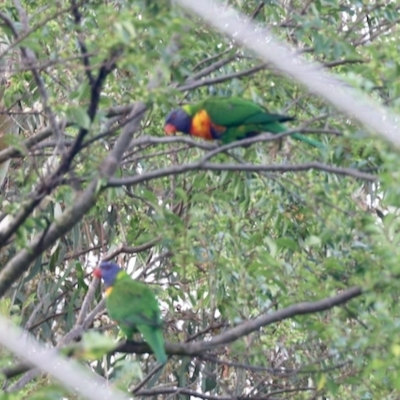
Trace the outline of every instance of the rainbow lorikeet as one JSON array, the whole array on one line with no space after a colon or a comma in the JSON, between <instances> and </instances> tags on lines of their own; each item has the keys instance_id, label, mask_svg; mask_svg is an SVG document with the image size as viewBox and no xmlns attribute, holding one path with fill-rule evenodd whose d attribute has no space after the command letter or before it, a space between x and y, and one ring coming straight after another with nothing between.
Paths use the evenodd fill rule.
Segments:
<instances>
[{"instance_id":1,"label":"rainbow lorikeet","mask_svg":"<svg viewBox=\"0 0 400 400\"><path fill-rule=\"evenodd\" d=\"M255 136L263 132L269 132L275 134L281 133L287 131L287 128L281 123L295 119L292 117L269 113L266 109L250 100L243 99L238 97L211 97L192 105L185 105L181 108L175 109L167 116L164 127L164 131L168 136L180 132L188 134L208 140L220 140L224 145L242 139ZM291 136L296 139L318 148L324 148L322 143L307 137L299 133L293 133Z\"/></svg>"},{"instance_id":2,"label":"rainbow lorikeet","mask_svg":"<svg viewBox=\"0 0 400 400\"><path fill-rule=\"evenodd\" d=\"M104 261L94 270L93 275L98 278L102 278L105 285L106 304L109 316L118 323L123 333L130 339L135 332L139 331L142 335L153 351L157 359L161 364L165 364L167 360L167 356L164 348L164 340L162 332L162 321L159 306L155 296L146 284L132 279L129 275L116 264L112 262Z\"/></svg>"}]
</instances>

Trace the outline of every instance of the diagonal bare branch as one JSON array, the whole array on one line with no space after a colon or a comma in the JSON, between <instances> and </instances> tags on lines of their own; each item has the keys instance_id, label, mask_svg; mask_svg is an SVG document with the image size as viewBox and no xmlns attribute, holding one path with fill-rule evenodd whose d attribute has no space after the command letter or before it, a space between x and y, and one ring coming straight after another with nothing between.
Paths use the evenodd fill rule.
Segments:
<instances>
[{"instance_id":1,"label":"diagonal bare branch","mask_svg":"<svg viewBox=\"0 0 400 400\"><path fill-rule=\"evenodd\" d=\"M204 352L233 342L238 339L258 330L263 327L270 325L276 322L302 315L321 312L346 303L352 299L362 295L364 290L360 287L352 287L334 296L313 302L307 302L297 303L277 311L244 322L215 336L210 340L205 340L189 343L165 343L166 352L170 355L189 355L204 354ZM121 343L114 351L125 352L145 353L151 351L146 343L130 342Z\"/></svg>"}]
</instances>

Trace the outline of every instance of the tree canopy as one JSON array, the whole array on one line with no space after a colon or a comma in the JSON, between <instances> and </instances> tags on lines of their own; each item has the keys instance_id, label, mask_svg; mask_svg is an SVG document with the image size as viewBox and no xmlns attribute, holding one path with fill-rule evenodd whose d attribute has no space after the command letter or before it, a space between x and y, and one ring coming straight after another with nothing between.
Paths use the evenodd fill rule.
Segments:
<instances>
[{"instance_id":1,"label":"tree canopy","mask_svg":"<svg viewBox=\"0 0 400 400\"><path fill-rule=\"evenodd\" d=\"M0 327L2 390L0 399L58 399L89 398L84 385L104 386L104 398L197 398L209 400L247 399L396 399L400 394L399 290L400 256L399 178L400 162L397 148L352 117L353 111L343 112L260 56L246 41L240 28L234 35L224 34L178 0L63 1L5 1L0 14L1 33L0 60L0 311ZM228 15L242 22L246 16L251 30L267 43L277 38L291 47L293 58L290 68L296 68L296 56L316 63L343 83L339 88L327 80L326 93L356 88L362 97L372 99L400 119L399 3L391 0L363 2L352 0L283 1L231 0L220 3ZM265 134L224 146L183 135L166 137L163 130L166 115L174 108L213 96L238 96L252 100L272 112L296 117L286 124L289 132L276 136ZM94 267L103 259L116 261L157 295L164 322L163 330L169 362L161 369L140 335L128 342L105 311L101 284L91 276ZM313 148L289 137L294 131L322 141L324 149ZM7 319L24 331L7 331ZM80 384L74 384L74 369L83 375ZM53 372L50 360L59 361L59 374Z\"/></svg>"}]
</instances>

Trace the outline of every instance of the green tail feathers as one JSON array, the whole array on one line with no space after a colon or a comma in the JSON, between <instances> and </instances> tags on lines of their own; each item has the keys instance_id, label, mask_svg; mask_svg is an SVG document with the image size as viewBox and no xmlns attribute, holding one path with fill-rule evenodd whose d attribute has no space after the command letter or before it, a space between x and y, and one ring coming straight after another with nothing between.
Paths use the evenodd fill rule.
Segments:
<instances>
[{"instance_id":1,"label":"green tail feathers","mask_svg":"<svg viewBox=\"0 0 400 400\"><path fill-rule=\"evenodd\" d=\"M290 136L300 141L312 146L316 148L320 148L321 149L325 147L323 143L317 140L310 138L299 133L295 133L291 135Z\"/></svg>"},{"instance_id":2,"label":"green tail feathers","mask_svg":"<svg viewBox=\"0 0 400 400\"><path fill-rule=\"evenodd\" d=\"M167 362L168 358L165 352L164 344L164 340L161 328L156 328L151 326L141 325L137 325L137 329L141 332L145 340L153 351L159 363L164 364Z\"/></svg>"},{"instance_id":3,"label":"green tail feathers","mask_svg":"<svg viewBox=\"0 0 400 400\"><path fill-rule=\"evenodd\" d=\"M291 137L297 140L319 149L325 148L324 144L321 142L317 140L307 137L300 133L295 133L288 135ZM270 124L269 126L265 126L265 131L277 134L281 133L286 132L289 130L285 125L279 123L279 124L275 123L274 125Z\"/></svg>"}]
</instances>

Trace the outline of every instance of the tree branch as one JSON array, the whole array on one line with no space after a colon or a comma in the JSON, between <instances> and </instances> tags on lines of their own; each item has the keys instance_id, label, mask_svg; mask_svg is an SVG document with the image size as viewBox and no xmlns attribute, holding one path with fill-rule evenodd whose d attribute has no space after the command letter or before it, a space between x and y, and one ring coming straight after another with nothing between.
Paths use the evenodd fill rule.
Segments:
<instances>
[{"instance_id":1,"label":"tree branch","mask_svg":"<svg viewBox=\"0 0 400 400\"><path fill-rule=\"evenodd\" d=\"M68 360L55 352L47 350L42 344L35 340L33 336L26 332L14 326L5 317L0 317L0 343L17 355L23 358L47 373L54 377L73 392L78 392L87 399L98 400L128 400L127 396L115 389L111 390L107 382L91 371L73 360Z\"/></svg>"},{"instance_id":2,"label":"tree branch","mask_svg":"<svg viewBox=\"0 0 400 400\"><path fill-rule=\"evenodd\" d=\"M210 340L206 340L188 343L166 343L165 348L168 355L191 355L204 354L205 351L211 350L217 347L224 346L264 327L279 321L285 320L296 316L315 313L328 310L339 305L346 303L352 299L361 295L364 291L359 287L352 287L332 297L313 302L306 302L298 303L293 305L269 314L263 315L259 317L242 323L220 334L215 336ZM120 344L113 352L140 353L150 353L152 352L147 343L127 341Z\"/></svg>"},{"instance_id":3,"label":"tree branch","mask_svg":"<svg viewBox=\"0 0 400 400\"><path fill-rule=\"evenodd\" d=\"M292 165L288 164L284 165L280 164L272 165L236 164L230 164L226 163L222 164L216 163L205 162L201 161L191 163L183 164L145 172L139 175L121 178L111 178L108 182L108 187L115 187L129 185L134 185L154 179L168 176L179 175L187 172L203 170L220 171L255 172L295 172L313 170L317 170L355 178L373 182L377 180L377 176L351 168L344 168L331 166L318 162L311 162L302 164Z\"/></svg>"},{"instance_id":4,"label":"tree branch","mask_svg":"<svg viewBox=\"0 0 400 400\"><path fill-rule=\"evenodd\" d=\"M118 248L111 252L107 253L106 257L102 258L105 260L110 260L114 258L120 254L121 253L127 253L132 254L141 252L149 249L161 241L162 238L163 237L159 236L142 245L134 246L130 246L121 244Z\"/></svg>"},{"instance_id":5,"label":"tree branch","mask_svg":"<svg viewBox=\"0 0 400 400\"><path fill-rule=\"evenodd\" d=\"M60 182L61 177L67 172L74 158L79 151L83 141L88 132L87 128L81 128L74 142L70 147L69 151L63 155L59 165L54 172L49 173L33 192L30 196L30 198L21 208L15 217L10 221L5 229L0 234L0 247L4 245L40 203L44 197L52 191ZM91 122L94 120L100 99L100 94L107 75L114 69L118 53L111 55L108 60L104 61L102 66L99 71L97 79L91 87L91 93L90 102L87 112ZM51 110L47 105L47 93L40 75L34 67L34 54L28 49L20 48L25 58L26 63L31 66L32 73L37 75L36 84L43 86L41 91L39 86L42 97L43 105L50 120L55 122L50 124L53 132L60 144L62 139L54 116Z\"/></svg>"},{"instance_id":6,"label":"tree branch","mask_svg":"<svg viewBox=\"0 0 400 400\"><path fill-rule=\"evenodd\" d=\"M58 239L69 231L91 208L95 203L101 189L104 188L110 177L114 175L123 154L128 147L133 133L138 129L146 107L143 103L137 103L131 114L131 122L125 126L113 149L107 156L101 165L99 174L77 198L73 206L68 208L50 225L45 234L41 233L35 236L27 248L20 250L6 265L0 272L0 297L4 295L13 282L17 279L29 268L30 264L39 254L50 246Z\"/></svg>"},{"instance_id":7,"label":"tree branch","mask_svg":"<svg viewBox=\"0 0 400 400\"><path fill-rule=\"evenodd\" d=\"M225 75L201 80L194 81L190 83L184 84L181 86L177 87L177 90L182 91L192 90L199 87L203 86L207 86L215 84L224 82L228 80L231 80L235 78L239 78L251 75L261 70L266 68L266 64L262 64L251 68L244 71L240 71Z\"/></svg>"},{"instance_id":8,"label":"tree branch","mask_svg":"<svg viewBox=\"0 0 400 400\"><path fill-rule=\"evenodd\" d=\"M215 336L210 340L204 340L195 342L173 343L165 343L166 353L170 355L189 355L193 356L198 354L204 356L205 351L210 350L216 347L224 346L240 338L271 324L300 315L309 314L328 310L332 308L345 303L362 294L362 289L359 287L352 287L335 296L314 302L308 302L298 303L278 311L245 322L220 334ZM146 342L122 341L111 353L119 352L143 354L153 352ZM10 378L25 372L32 368L29 364L23 363L13 367L5 368L0 372L8 378ZM69 343L76 335L82 333L74 328L59 344L62 347ZM104 305L104 299L88 316L85 321L91 321L94 317ZM264 367L259 370L265 370Z\"/></svg>"},{"instance_id":9,"label":"tree branch","mask_svg":"<svg viewBox=\"0 0 400 400\"><path fill-rule=\"evenodd\" d=\"M20 147L28 149L32 148L35 145L46 139L52 135L52 127L46 127L38 132L34 135L28 138L20 144ZM20 148L16 148L11 146L0 152L0 163L1 163L11 158L24 155L23 151ZM74 124L63 121L58 123L59 127L63 126L64 127L68 127Z\"/></svg>"},{"instance_id":10,"label":"tree branch","mask_svg":"<svg viewBox=\"0 0 400 400\"><path fill-rule=\"evenodd\" d=\"M223 59L219 60L197 72L193 75L189 77L185 80L184 84L189 84L192 82L194 83L201 78L209 74L225 65L234 60L237 56L237 54L233 54Z\"/></svg>"},{"instance_id":11,"label":"tree branch","mask_svg":"<svg viewBox=\"0 0 400 400\"><path fill-rule=\"evenodd\" d=\"M82 18L81 14L79 10L79 6L76 2L76 0L71 0L71 6L72 12L77 29L78 44L81 52L81 55L87 78L91 87L95 84L95 82L92 74L88 50L83 39L81 28L81 22Z\"/></svg>"}]
</instances>

